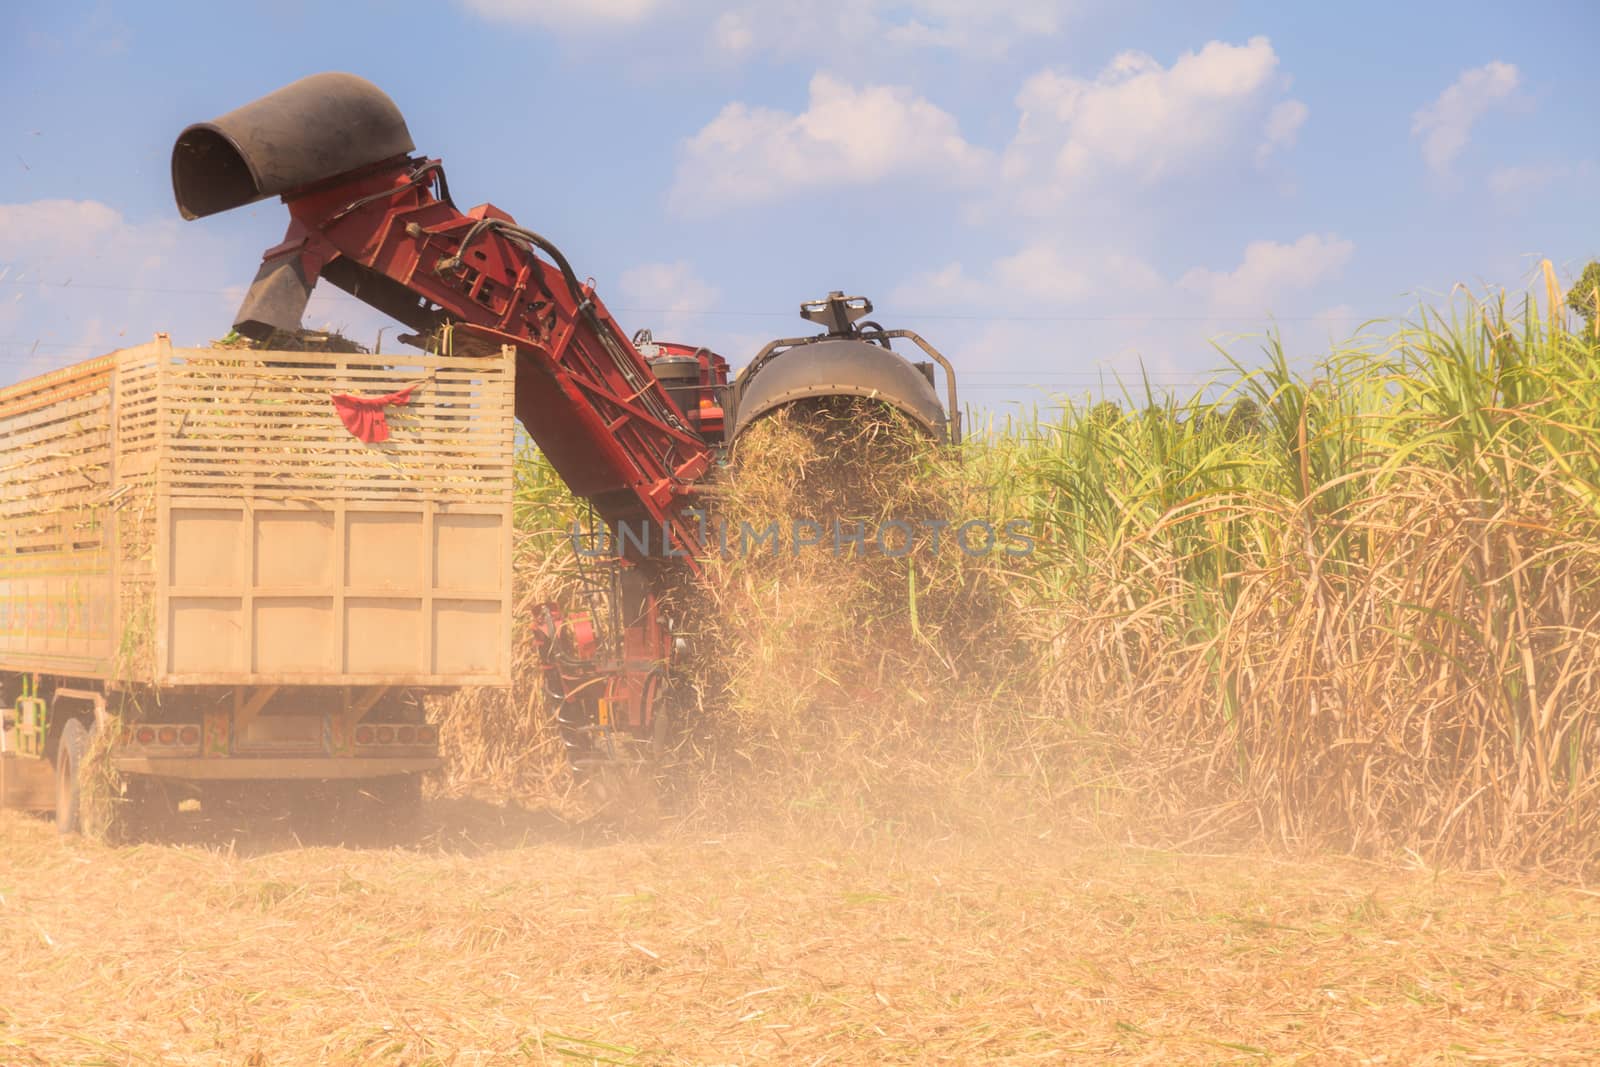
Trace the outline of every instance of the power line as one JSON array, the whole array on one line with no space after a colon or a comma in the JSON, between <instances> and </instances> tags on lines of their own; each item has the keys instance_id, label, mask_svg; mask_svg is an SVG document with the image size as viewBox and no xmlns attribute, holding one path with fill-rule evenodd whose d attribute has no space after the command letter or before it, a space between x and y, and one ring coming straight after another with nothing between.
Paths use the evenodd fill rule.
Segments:
<instances>
[{"instance_id":1,"label":"power line","mask_svg":"<svg viewBox=\"0 0 1600 1067\"><path fill-rule=\"evenodd\" d=\"M47 290L78 291L103 291L167 295L226 296L240 295L248 286L242 286L235 289L206 289L134 286L94 283L60 282L50 282L21 279L0 279L0 284L26 286ZM347 299L356 300L343 292L313 292L310 299L316 301Z\"/></svg>"},{"instance_id":2,"label":"power line","mask_svg":"<svg viewBox=\"0 0 1600 1067\"><path fill-rule=\"evenodd\" d=\"M1014 380L993 381L978 376L985 373L1004 373L1014 375L1027 375L1027 371L1021 368L1010 368L1003 371L975 372L958 372L959 387L964 391L1004 389L1075 389L1102 385L1138 385L1146 381L1155 386L1181 386L1206 384L1217 379L1215 373L1201 372L1145 376L1136 372L1054 371L1049 378L1018 378ZM106 346L39 343L37 347L63 348L103 354L116 349ZM0 364L29 362L34 354L30 353L0 352ZM404 358L407 353L380 353ZM27 344L23 342L0 341L0 344Z\"/></svg>"},{"instance_id":3,"label":"power line","mask_svg":"<svg viewBox=\"0 0 1600 1067\"><path fill-rule=\"evenodd\" d=\"M1091 389L1101 386L1119 389L1137 388L1147 382L1156 388L1191 388L1214 384L1220 380L1215 373L1169 374L1147 377L1133 373L1114 373L1057 371L1049 378L1030 378L1018 377L1013 380L996 381L980 379L958 371L959 388L965 394L1003 390L1044 391L1050 393ZM21 365L34 362L33 353L0 353L0 365ZM97 346L70 346L102 354L114 350ZM1027 375L1026 370L1013 368L1005 372L1014 375ZM380 353L404 358L407 353Z\"/></svg>"},{"instance_id":4,"label":"power line","mask_svg":"<svg viewBox=\"0 0 1600 1067\"><path fill-rule=\"evenodd\" d=\"M40 340L0 339L0 345L23 346L35 348L56 348L86 350L91 350L101 347L95 344L50 342Z\"/></svg>"},{"instance_id":5,"label":"power line","mask_svg":"<svg viewBox=\"0 0 1600 1067\"><path fill-rule=\"evenodd\" d=\"M1261 322L1264 317L1268 323L1293 322L1339 323L1369 321L1373 316L1347 315L1336 316L1192 315L1128 314L1124 315L1060 314L1035 315L1031 314L980 315L901 309L896 314L921 320L987 322L1133 322ZM60 283L19 279L0 279L0 284L30 286L43 289L68 289L175 295L229 296L234 290L151 287L88 283ZM797 316L792 312L757 310L716 309L691 310L669 307L642 307L615 305L610 310L630 314L677 315L690 318L736 317L793 319ZM342 293L314 293L310 300L357 299Z\"/></svg>"},{"instance_id":6,"label":"power line","mask_svg":"<svg viewBox=\"0 0 1600 1067\"><path fill-rule=\"evenodd\" d=\"M1021 387L1090 384L1123 376L1144 380L1146 376L1133 370L1117 371L1109 368L1080 370L1058 369L1050 371L1051 377L1021 381L1012 380L992 381L983 376L998 374L1015 376L1029 374L1029 370L1019 367L983 370L958 371L958 377L971 387ZM103 353L114 350L115 346L74 343L10 340L0 339L0 344L20 347L62 349ZM1205 380L1210 376L1208 372L1197 371L1148 375L1150 382ZM0 360L17 358L15 353L0 353ZM405 353L382 353L404 357Z\"/></svg>"},{"instance_id":7,"label":"power line","mask_svg":"<svg viewBox=\"0 0 1600 1067\"><path fill-rule=\"evenodd\" d=\"M1110 376L1102 379L1056 380L1033 380L1005 382L973 382L962 379L958 373L958 387L963 392L990 389L1043 389L1047 388L1078 389L1103 384L1109 386L1132 388L1142 385L1146 380L1153 386L1203 385L1221 381L1214 376L1198 374L1192 377L1150 378L1127 376L1118 378Z\"/></svg>"}]
</instances>

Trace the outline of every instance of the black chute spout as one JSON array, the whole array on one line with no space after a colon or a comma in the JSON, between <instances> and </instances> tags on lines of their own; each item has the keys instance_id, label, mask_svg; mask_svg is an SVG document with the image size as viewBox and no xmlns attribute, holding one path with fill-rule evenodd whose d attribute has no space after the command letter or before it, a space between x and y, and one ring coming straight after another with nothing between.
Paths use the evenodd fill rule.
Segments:
<instances>
[{"instance_id":1,"label":"black chute spout","mask_svg":"<svg viewBox=\"0 0 1600 1067\"><path fill-rule=\"evenodd\" d=\"M172 153L172 183L177 206L185 219L202 218L304 187L413 151L414 145L403 118L393 101L373 84L353 74L329 72L308 76L213 120L189 125L178 138Z\"/></svg>"}]
</instances>

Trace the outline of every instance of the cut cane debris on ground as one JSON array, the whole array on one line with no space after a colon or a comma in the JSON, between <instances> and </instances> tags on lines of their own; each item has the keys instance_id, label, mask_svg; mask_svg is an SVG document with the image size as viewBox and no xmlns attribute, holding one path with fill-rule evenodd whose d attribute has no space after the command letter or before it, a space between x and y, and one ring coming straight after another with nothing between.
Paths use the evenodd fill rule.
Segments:
<instances>
[{"instance_id":1,"label":"cut cane debris on ground","mask_svg":"<svg viewBox=\"0 0 1600 1067\"><path fill-rule=\"evenodd\" d=\"M1388 870L1352 861L1283 862L1255 855L1185 855L994 827L986 838L932 840L669 833L644 842L585 841L553 820L466 801L433 801L426 808L434 843L415 851L348 851L259 842L252 848L152 847L110 850L85 842L61 843L40 820L0 812L0 954L14 990L0 1009L0 1063L26 1065L573 1064L1150 1063L1592 1063L1600 1053L1599 899L1593 893L1507 877Z\"/></svg>"}]
</instances>

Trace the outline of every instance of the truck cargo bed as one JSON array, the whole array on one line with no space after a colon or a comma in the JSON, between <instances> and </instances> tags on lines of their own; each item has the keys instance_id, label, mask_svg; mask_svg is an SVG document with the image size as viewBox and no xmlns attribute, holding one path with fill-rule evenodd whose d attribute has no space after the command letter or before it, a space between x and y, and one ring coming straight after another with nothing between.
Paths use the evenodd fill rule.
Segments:
<instances>
[{"instance_id":1,"label":"truck cargo bed","mask_svg":"<svg viewBox=\"0 0 1600 1067\"><path fill-rule=\"evenodd\" d=\"M176 348L159 339L0 391L0 669L99 679L120 685L505 685L510 675L514 356L509 348L493 358ZM382 409L392 435L383 443L367 444L345 429L332 396L378 397L409 388L408 399Z\"/></svg>"}]
</instances>

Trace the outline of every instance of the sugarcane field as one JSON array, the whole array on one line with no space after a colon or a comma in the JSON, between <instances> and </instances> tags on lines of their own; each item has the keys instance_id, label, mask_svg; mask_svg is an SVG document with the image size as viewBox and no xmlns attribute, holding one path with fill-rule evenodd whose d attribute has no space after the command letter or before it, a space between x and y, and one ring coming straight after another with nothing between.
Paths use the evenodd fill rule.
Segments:
<instances>
[{"instance_id":1,"label":"sugarcane field","mask_svg":"<svg viewBox=\"0 0 1600 1067\"><path fill-rule=\"evenodd\" d=\"M69 0L11 12L0 167L0 1067L990 1064L1588 1064L1600 1062L1600 235L1591 224L1594 11L1562 0L1522 9L1019 3L459 0L423 5L127 5Z\"/></svg>"}]
</instances>

